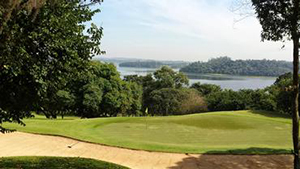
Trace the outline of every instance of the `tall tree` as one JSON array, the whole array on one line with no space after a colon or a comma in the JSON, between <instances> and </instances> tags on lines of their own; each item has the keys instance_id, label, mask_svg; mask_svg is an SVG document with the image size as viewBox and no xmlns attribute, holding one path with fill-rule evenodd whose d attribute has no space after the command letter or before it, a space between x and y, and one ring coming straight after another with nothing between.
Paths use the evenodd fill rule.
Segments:
<instances>
[{"instance_id":1,"label":"tall tree","mask_svg":"<svg viewBox=\"0 0 300 169\"><path fill-rule=\"evenodd\" d=\"M53 4L59 1L60 0L3 0L1 1L0 2L0 35L2 32L5 24L9 21L11 17L13 18L20 11L25 9L31 16L31 19L35 19L35 18L39 12L40 9L48 2L49 4ZM92 5L96 3L100 3L104 1L102 0L81 0L80 2L80 6L84 7ZM74 2L77 0L69 0L69 2Z\"/></svg>"},{"instance_id":2,"label":"tall tree","mask_svg":"<svg viewBox=\"0 0 300 169\"><path fill-rule=\"evenodd\" d=\"M299 68L299 52L300 22L299 3L300 0L252 0L252 3L258 18L263 29L261 35L263 40L282 41L289 40L293 40L293 87L292 85L293 93L293 105L292 109L293 125L293 137L294 159L294 169L300 169L299 160L299 113L298 109L299 105L298 101L299 95L299 78L298 74Z\"/></svg>"},{"instance_id":3,"label":"tall tree","mask_svg":"<svg viewBox=\"0 0 300 169\"><path fill-rule=\"evenodd\" d=\"M92 56L97 55L102 53L99 46L102 35L102 28L97 28L94 24L85 32L85 22L91 21L93 15L100 11L98 10L93 10L88 6L84 6L81 0L61 0L53 4L47 1L43 4L34 20L32 20L31 13L27 13L27 9L13 10L13 14L10 18L3 26L2 34L0 32L0 125L5 121L22 123L20 119L26 115L31 111L41 109L49 103L47 99L55 98L58 91L62 88L73 73L80 73L80 70L84 70ZM0 127L0 132L5 131ZM4 14L0 14L1 19Z\"/></svg>"}]
</instances>

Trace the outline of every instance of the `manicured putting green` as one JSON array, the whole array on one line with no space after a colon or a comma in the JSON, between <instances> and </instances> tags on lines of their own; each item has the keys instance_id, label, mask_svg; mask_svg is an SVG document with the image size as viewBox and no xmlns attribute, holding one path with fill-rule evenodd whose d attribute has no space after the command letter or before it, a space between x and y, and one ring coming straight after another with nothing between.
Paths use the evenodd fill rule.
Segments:
<instances>
[{"instance_id":1,"label":"manicured putting green","mask_svg":"<svg viewBox=\"0 0 300 169\"><path fill-rule=\"evenodd\" d=\"M275 113L247 111L236 111L234 112L219 112L189 115L183 116L159 117L127 117L107 118L87 119L69 118L65 120L49 120L39 117L32 119L26 119L25 122L28 126L24 127L14 124L5 124L5 127L25 132L47 134L64 136L86 141L108 145L136 149L155 151L187 153L218 153L251 154L286 153L290 153L292 148L291 133L291 120L285 117L272 115Z\"/></svg>"},{"instance_id":2,"label":"manicured putting green","mask_svg":"<svg viewBox=\"0 0 300 169\"><path fill-rule=\"evenodd\" d=\"M73 158L51 157L8 157L6 158L0 158L0 168L11 169L126 169L128 168L124 167L114 164L95 160L90 159L78 158Z\"/></svg>"}]
</instances>

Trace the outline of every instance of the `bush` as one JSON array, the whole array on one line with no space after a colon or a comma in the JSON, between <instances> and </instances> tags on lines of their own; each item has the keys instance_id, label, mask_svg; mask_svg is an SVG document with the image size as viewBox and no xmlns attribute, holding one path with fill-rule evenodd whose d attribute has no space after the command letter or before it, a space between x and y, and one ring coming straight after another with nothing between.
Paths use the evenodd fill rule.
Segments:
<instances>
[{"instance_id":1,"label":"bush","mask_svg":"<svg viewBox=\"0 0 300 169\"><path fill-rule=\"evenodd\" d=\"M276 109L276 100L275 96L271 94L267 91L263 90L255 90L248 96L251 99L249 105L250 109L257 110L275 111Z\"/></svg>"},{"instance_id":2,"label":"bush","mask_svg":"<svg viewBox=\"0 0 300 169\"><path fill-rule=\"evenodd\" d=\"M207 107L205 102L204 100L196 90L186 89L185 89L163 88L165 89L155 90L150 93L149 104L149 113L152 115L161 115L165 116L170 115L178 115L196 113L207 111Z\"/></svg>"},{"instance_id":3,"label":"bush","mask_svg":"<svg viewBox=\"0 0 300 169\"><path fill-rule=\"evenodd\" d=\"M196 83L195 83L190 87L197 90L198 91L199 91L202 96L206 96L213 93L222 91L221 87L219 85L209 84L202 84L200 82Z\"/></svg>"},{"instance_id":4,"label":"bush","mask_svg":"<svg viewBox=\"0 0 300 169\"><path fill-rule=\"evenodd\" d=\"M197 90L195 90L189 89L191 90L186 89L185 91L184 89L184 98L182 98L182 103L181 101L180 107L177 113L175 114L179 114L181 115L186 114L197 113L204 112L208 111L206 102L205 101L203 97L201 97L201 96Z\"/></svg>"},{"instance_id":5,"label":"bush","mask_svg":"<svg viewBox=\"0 0 300 169\"><path fill-rule=\"evenodd\" d=\"M245 109L247 104L246 103L245 97L242 96L241 93L231 90L226 90L217 92L211 94L206 97L206 100L208 104L208 109L211 111L222 111L239 110L243 110Z\"/></svg>"}]
</instances>

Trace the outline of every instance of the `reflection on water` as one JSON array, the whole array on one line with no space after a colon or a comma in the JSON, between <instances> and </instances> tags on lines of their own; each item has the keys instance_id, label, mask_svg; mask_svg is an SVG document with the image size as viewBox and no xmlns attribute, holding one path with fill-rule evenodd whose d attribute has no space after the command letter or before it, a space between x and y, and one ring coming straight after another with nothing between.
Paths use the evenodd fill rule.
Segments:
<instances>
[{"instance_id":1,"label":"reflection on water","mask_svg":"<svg viewBox=\"0 0 300 169\"><path fill-rule=\"evenodd\" d=\"M198 82L203 83L214 84L219 85L224 89L231 89L235 90L244 89L261 89L271 85L275 82L276 78L274 77L260 77L238 76L226 75L216 74L187 74L187 75L190 80L190 85ZM147 73L152 73L157 69L137 68L130 68L118 67L118 71L120 72L122 78L123 77L129 75L139 75L143 76L149 74ZM175 69L175 71L180 71L177 69Z\"/></svg>"},{"instance_id":2,"label":"reflection on water","mask_svg":"<svg viewBox=\"0 0 300 169\"><path fill-rule=\"evenodd\" d=\"M185 74L187 75L189 79L207 80L221 80L219 81L224 80L224 81L227 80L244 80L244 77L238 76L223 75L219 74L193 74L187 73L189 74Z\"/></svg>"},{"instance_id":3,"label":"reflection on water","mask_svg":"<svg viewBox=\"0 0 300 169\"><path fill-rule=\"evenodd\" d=\"M117 68L120 73L122 78L123 77L129 75L137 75L144 76L150 73L152 73L156 71L157 69L140 68L133 68L121 67L117 67Z\"/></svg>"}]
</instances>

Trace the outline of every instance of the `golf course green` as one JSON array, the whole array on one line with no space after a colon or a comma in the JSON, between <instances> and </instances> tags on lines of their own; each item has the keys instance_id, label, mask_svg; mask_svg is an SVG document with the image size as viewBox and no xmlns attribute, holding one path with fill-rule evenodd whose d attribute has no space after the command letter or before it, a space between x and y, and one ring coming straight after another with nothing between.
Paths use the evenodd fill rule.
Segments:
<instances>
[{"instance_id":1,"label":"golf course green","mask_svg":"<svg viewBox=\"0 0 300 169\"><path fill-rule=\"evenodd\" d=\"M109 118L81 119L74 117L70 117L63 119L51 120L40 116L30 119L25 119L26 127L15 124L6 123L4 126L19 131L24 132L64 136L80 140L112 146L153 151L188 153L214 153L237 154L263 154L286 153L291 153L292 146L291 135L291 120L287 117L268 112L250 111L232 111L230 112L215 112L198 114L181 116L157 117L123 117Z\"/></svg>"}]
</instances>

